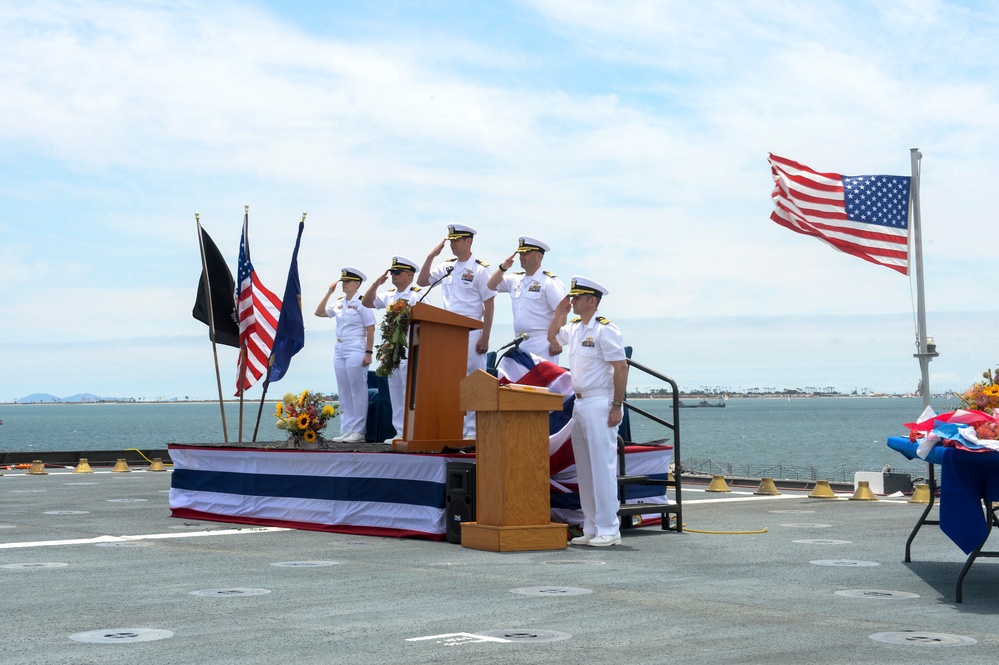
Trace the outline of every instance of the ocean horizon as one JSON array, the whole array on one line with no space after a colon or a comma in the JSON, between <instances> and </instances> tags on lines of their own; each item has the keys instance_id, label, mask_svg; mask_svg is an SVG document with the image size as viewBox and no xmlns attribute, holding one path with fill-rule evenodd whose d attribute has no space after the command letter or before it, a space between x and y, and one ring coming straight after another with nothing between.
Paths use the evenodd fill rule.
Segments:
<instances>
[{"instance_id":1,"label":"ocean horizon","mask_svg":"<svg viewBox=\"0 0 999 665\"><path fill-rule=\"evenodd\" d=\"M926 473L925 463L909 461L886 446L887 437L907 434L904 423L914 421L923 410L921 398L821 397L779 399L764 397L742 397L725 400L725 408L685 408L680 410L680 463L687 472L758 477L786 477L811 473L828 480L852 479L855 471L881 470L885 466L920 477ZM87 450L163 449L172 444L219 444L225 441L218 402L170 401L166 402L103 403L0 404L0 450L7 452L41 452ZM671 431L633 412L629 413L633 443L673 441ZM274 400L266 400L261 413L257 443L284 441L286 435L275 427ZM669 421L672 402L664 398L628 399L638 407ZM243 441L252 441L259 401L243 403ZM238 440L239 402L224 403L230 442ZM938 413L957 408L957 398L936 398L930 402ZM328 437L338 433L338 422L334 421Z\"/></svg>"}]
</instances>

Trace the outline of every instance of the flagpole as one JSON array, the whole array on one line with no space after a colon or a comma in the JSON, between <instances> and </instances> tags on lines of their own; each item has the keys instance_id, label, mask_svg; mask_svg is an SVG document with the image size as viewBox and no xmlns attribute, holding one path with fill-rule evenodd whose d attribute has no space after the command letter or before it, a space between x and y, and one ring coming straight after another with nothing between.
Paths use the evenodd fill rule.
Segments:
<instances>
[{"instance_id":1,"label":"flagpole","mask_svg":"<svg viewBox=\"0 0 999 665\"><path fill-rule=\"evenodd\" d=\"M208 318L210 334L212 345L217 382L218 394L224 438L224 443L229 444L225 412L216 342L210 280L207 264L199 213L195 213L196 224L203 271L205 298L208 309Z\"/></svg>"},{"instance_id":2,"label":"flagpole","mask_svg":"<svg viewBox=\"0 0 999 665\"><path fill-rule=\"evenodd\" d=\"M935 345L929 345L926 329L926 318L923 273L920 205L919 201L920 167L921 154L917 148L910 149L912 175L910 191L914 261L916 272L917 312L917 346L918 352L914 356L919 360L921 376L921 392L924 408L929 406L931 393L929 378L929 362L938 355L935 349Z\"/></svg>"},{"instance_id":3,"label":"flagpole","mask_svg":"<svg viewBox=\"0 0 999 665\"><path fill-rule=\"evenodd\" d=\"M269 385L270 380L271 368L269 362L263 386L262 393L259 404L253 435L252 442L256 442L262 411Z\"/></svg>"},{"instance_id":4,"label":"flagpole","mask_svg":"<svg viewBox=\"0 0 999 665\"><path fill-rule=\"evenodd\" d=\"M241 351L240 354L240 362L238 379L239 391L239 443L242 444L243 437L244 399L245 389L244 385L248 351L246 341L243 337L242 332L242 316L240 312ZM248 235L248 205L244 205L244 219L243 236L242 240L245 248L249 246Z\"/></svg>"}]
</instances>

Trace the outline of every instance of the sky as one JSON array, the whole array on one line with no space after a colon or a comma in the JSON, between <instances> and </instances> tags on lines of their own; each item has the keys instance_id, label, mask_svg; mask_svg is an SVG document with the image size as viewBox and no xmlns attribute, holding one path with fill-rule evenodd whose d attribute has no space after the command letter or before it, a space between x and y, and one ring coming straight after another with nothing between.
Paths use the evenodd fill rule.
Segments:
<instances>
[{"instance_id":1,"label":"sky","mask_svg":"<svg viewBox=\"0 0 999 665\"><path fill-rule=\"evenodd\" d=\"M882 2L526 0L488 2L380 0L362 2L41 0L0 4L0 402L35 393L206 399L218 396L209 329L191 316L200 270L195 214L235 270L244 206L249 206L250 248L257 274L272 291L283 293L298 222L307 211L300 261L307 343L269 395L306 389L335 392L333 322L311 314L344 264L376 277L398 253L422 262L454 221L476 227L475 256L494 266L511 254L521 233L539 237L552 247L543 264L567 283L574 274L592 278L610 290L599 311L621 327L635 360L673 378L684 389L819 388L911 392L919 380L915 338L915 279L847 255L772 223L770 152L827 172L910 175L912 147L922 152L920 190L927 325L941 355L929 365L932 391L962 390L999 362L992 342L999 316L982 272L996 259L993 194L999 177L999 7L990 2L887 0ZM492 348L513 339L509 298L499 295ZM235 392L237 351L218 347L223 395ZM631 389L664 385L632 371ZM246 394L259 399L262 381Z\"/></svg>"}]
</instances>

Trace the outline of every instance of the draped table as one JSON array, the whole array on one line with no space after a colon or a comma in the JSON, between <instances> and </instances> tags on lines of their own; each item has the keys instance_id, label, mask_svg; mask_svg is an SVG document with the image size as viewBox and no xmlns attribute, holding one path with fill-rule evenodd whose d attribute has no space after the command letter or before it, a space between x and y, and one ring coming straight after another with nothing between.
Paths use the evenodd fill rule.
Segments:
<instances>
[{"instance_id":1,"label":"draped table","mask_svg":"<svg viewBox=\"0 0 999 665\"><path fill-rule=\"evenodd\" d=\"M913 539L923 524L938 524L940 528L968 557L957 579L956 602L962 602L962 582L974 561L980 557L999 557L999 551L982 551L993 526L999 526L999 518L991 502L999 501L999 452L971 452L938 444L932 448L926 460L929 466L930 498L928 505L917 522L906 543L905 562L911 562L910 547ZM916 452L918 444L905 437L889 437L887 445L909 459L918 459ZM934 464L941 467L939 520L931 520L926 517L934 505L935 485Z\"/></svg>"}]
</instances>

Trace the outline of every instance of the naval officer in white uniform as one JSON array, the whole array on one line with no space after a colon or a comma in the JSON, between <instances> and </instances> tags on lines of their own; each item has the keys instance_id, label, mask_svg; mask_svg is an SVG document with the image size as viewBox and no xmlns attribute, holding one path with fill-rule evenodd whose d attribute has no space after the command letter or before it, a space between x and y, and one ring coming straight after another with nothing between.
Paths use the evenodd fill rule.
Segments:
<instances>
[{"instance_id":1,"label":"naval officer in white uniform","mask_svg":"<svg viewBox=\"0 0 999 665\"><path fill-rule=\"evenodd\" d=\"M335 319L337 340L334 356L334 365L341 408L340 434L332 440L354 443L365 441L368 404L367 371L373 357L374 326L375 320L373 310L363 306L358 291L361 284L366 278L364 273L352 266L343 266L339 280L331 284L326 295L316 308L315 316ZM329 303L338 283L342 283L344 293L333 302Z\"/></svg>"},{"instance_id":2,"label":"naval officer in white uniform","mask_svg":"<svg viewBox=\"0 0 999 665\"><path fill-rule=\"evenodd\" d=\"M518 240L518 248L515 253L502 262L489 279L488 286L499 293L510 293L512 305L515 336L523 340L519 345L520 349L534 354L557 365L561 347L548 341L548 328L555 310L565 293L565 287L555 274L541 269L542 260L550 248L546 243L529 236L521 236ZM506 272L512 267L514 258L518 256L522 270L512 273Z\"/></svg>"},{"instance_id":3,"label":"naval officer in white uniform","mask_svg":"<svg viewBox=\"0 0 999 665\"><path fill-rule=\"evenodd\" d=\"M572 447L577 470L580 501L584 516L583 535L571 540L571 544L603 547L621 543L617 483L617 430L623 419L623 403L627 385L628 369L622 333L611 321L597 314L598 305L608 290L590 279L578 276L573 278L568 295L557 307L549 328L549 340L562 346L569 356L569 366L575 399L573 408ZM565 323L570 309L578 316L571 323Z\"/></svg>"},{"instance_id":4,"label":"naval officer in white uniform","mask_svg":"<svg viewBox=\"0 0 999 665\"><path fill-rule=\"evenodd\" d=\"M386 309L396 302L404 301L414 305L422 289L413 283L418 268L414 261L398 254L392 258L392 263L389 269L379 277L375 279L362 298L362 304L366 307L378 309ZM405 409L405 399L408 358L402 358L398 367L387 377L392 407L392 424L395 430L395 438L402 438ZM377 289L386 282L390 277L394 288L378 293ZM384 443L392 443L393 439L389 438Z\"/></svg>"},{"instance_id":5,"label":"naval officer in white uniform","mask_svg":"<svg viewBox=\"0 0 999 665\"><path fill-rule=\"evenodd\" d=\"M488 287L489 274L488 265L473 257L472 244L476 231L473 227L461 224L448 225L448 235L428 255L417 278L418 286L429 287L440 283L444 308L449 311L482 321L482 330L469 330L469 342L467 352L467 374L479 369L485 370L493 317L495 292ZM464 430L465 438L475 439L475 422L474 411L465 415ZM433 266L433 262L448 242L454 258Z\"/></svg>"}]
</instances>

